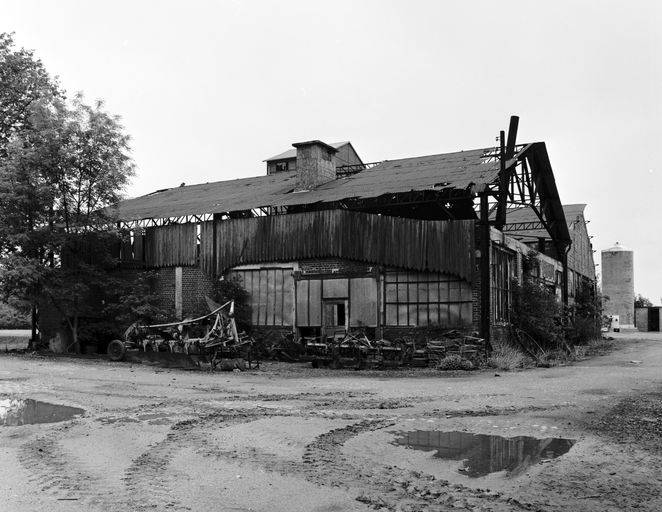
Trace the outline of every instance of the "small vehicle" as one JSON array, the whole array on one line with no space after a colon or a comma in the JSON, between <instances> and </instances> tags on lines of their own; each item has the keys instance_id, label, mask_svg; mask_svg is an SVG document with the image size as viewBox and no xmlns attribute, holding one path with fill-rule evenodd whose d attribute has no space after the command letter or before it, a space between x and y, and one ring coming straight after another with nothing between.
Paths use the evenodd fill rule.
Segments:
<instances>
[{"instance_id":1,"label":"small vehicle","mask_svg":"<svg viewBox=\"0 0 662 512\"><path fill-rule=\"evenodd\" d=\"M242 368L248 361L248 369L253 364L252 351L254 340L243 333L238 333L234 317L234 302L229 301L220 306L209 300L207 302L215 306L209 314L197 318L162 324L145 325L135 321L125 332L123 339L112 340L108 345L107 352L112 361L121 361L128 351L141 352L161 352L178 353L184 356L193 356L198 366L201 360L210 363L212 371L219 366L224 369Z\"/></svg>"}]
</instances>

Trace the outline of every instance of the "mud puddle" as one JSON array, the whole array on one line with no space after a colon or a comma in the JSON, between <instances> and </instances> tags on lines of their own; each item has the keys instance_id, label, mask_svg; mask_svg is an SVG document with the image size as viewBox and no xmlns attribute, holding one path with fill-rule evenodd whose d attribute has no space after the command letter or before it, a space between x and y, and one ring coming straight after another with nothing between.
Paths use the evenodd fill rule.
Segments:
<instances>
[{"instance_id":1,"label":"mud puddle","mask_svg":"<svg viewBox=\"0 0 662 512\"><path fill-rule=\"evenodd\" d=\"M575 443L573 439L551 438L541 439L523 436L508 438L499 436L458 432L426 431L419 430L408 432L401 432L395 440L395 444L422 451L435 451L434 456L447 461L461 461L462 465L457 470L460 474L474 478L504 471L506 477L514 477L524 472L529 467L540 462L556 458L568 452Z\"/></svg>"},{"instance_id":2,"label":"mud puddle","mask_svg":"<svg viewBox=\"0 0 662 512\"><path fill-rule=\"evenodd\" d=\"M66 421L84 413L83 409L27 399L20 400L18 399L0 398L0 425L9 426L16 426L30 424L52 423Z\"/></svg>"}]
</instances>

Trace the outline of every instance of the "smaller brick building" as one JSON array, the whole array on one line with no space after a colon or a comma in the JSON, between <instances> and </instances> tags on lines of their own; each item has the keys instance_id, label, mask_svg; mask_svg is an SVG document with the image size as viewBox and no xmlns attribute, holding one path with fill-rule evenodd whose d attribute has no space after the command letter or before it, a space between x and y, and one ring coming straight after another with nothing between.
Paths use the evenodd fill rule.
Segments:
<instances>
[{"instance_id":1,"label":"smaller brick building","mask_svg":"<svg viewBox=\"0 0 662 512\"><path fill-rule=\"evenodd\" d=\"M660 332L660 321L662 318L662 307L656 306L651 306L647 307L635 307L635 326L638 331L649 332Z\"/></svg>"}]
</instances>

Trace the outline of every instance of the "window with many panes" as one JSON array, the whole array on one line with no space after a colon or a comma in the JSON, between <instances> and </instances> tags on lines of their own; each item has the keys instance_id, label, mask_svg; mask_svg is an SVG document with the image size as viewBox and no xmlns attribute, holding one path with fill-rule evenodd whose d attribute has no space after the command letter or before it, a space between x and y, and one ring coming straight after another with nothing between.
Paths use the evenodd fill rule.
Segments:
<instances>
[{"instance_id":1,"label":"window with many panes","mask_svg":"<svg viewBox=\"0 0 662 512\"><path fill-rule=\"evenodd\" d=\"M498 322L508 322L510 317L510 309L512 298L512 282L516 275L516 254L504 247L497 245L493 245L492 250L491 269L492 313L493 321Z\"/></svg>"},{"instance_id":2,"label":"window with many panes","mask_svg":"<svg viewBox=\"0 0 662 512\"><path fill-rule=\"evenodd\" d=\"M385 325L392 326L426 326L455 327L469 326L472 322L472 292L471 285L466 281L450 275L441 273L398 271L385 272L384 287Z\"/></svg>"}]
</instances>

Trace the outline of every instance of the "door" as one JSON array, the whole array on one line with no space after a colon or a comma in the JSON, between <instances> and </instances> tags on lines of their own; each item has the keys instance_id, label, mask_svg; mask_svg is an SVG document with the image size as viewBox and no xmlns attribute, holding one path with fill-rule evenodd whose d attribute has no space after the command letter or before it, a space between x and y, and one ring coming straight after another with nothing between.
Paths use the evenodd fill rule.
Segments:
<instances>
[{"instance_id":1,"label":"door","mask_svg":"<svg viewBox=\"0 0 662 512\"><path fill-rule=\"evenodd\" d=\"M648 308L648 331L660 331L660 308Z\"/></svg>"},{"instance_id":2,"label":"door","mask_svg":"<svg viewBox=\"0 0 662 512\"><path fill-rule=\"evenodd\" d=\"M348 320L348 315L347 300L323 300L323 336L340 336L344 337L347 328Z\"/></svg>"}]
</instances>

